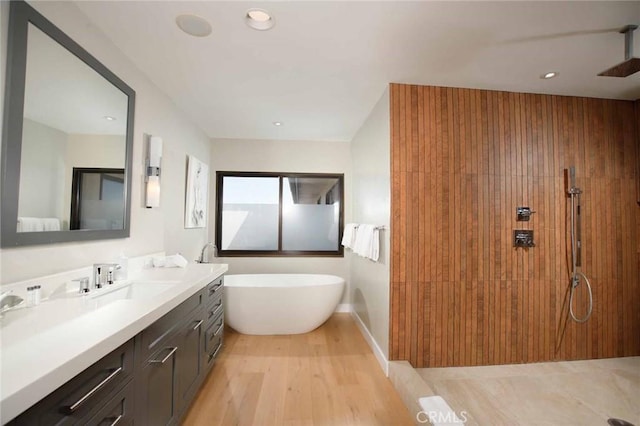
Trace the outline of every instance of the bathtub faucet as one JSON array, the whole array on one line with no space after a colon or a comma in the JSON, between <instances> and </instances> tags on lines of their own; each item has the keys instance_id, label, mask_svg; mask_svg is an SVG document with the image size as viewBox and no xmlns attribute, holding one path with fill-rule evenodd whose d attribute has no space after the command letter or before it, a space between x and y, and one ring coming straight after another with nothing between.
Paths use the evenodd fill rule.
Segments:
<instances>
[{"instance_id":1,"label":"bathtub faucet","mask_svg":"<svg viewBox=\"0 0 640 426\"><path fill-rule=\"evenodd\" d=\"M208 247L212 247L213 249L213 256L217 258L217 248L215 244L211 242L207 242L202 249L201 254L198 260L196 261L199 263L209 263L208 261L209 257L205 258L205 254Z\"/></svg>"}]
</instances>

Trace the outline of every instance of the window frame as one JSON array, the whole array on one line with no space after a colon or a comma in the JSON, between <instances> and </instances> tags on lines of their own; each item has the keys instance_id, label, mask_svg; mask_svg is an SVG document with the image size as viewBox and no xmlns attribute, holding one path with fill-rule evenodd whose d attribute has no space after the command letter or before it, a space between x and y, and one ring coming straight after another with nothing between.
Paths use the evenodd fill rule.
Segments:
<instances>
[{"instance_id":1,"label":"window frame","mask_svg":"<svg viewBox=\"0 0 640 426\"><path fill-rule=\"evenodd\" d=\"M215 239L219 257L344 257L344 249L340 240L343 233L344 223L344 174L336 173L300 173L278 172L250 172L228 171L216 171L216 201L215 224ZM226 177L246 177L279 178L278 232L278 250L222 250L223 180ZM310 178L337 179L340 190L340 199L338 237L338 250L327 251L309 250L282 250L283 208L283 182L285 178Z\"/></svg>"}]
</instances>

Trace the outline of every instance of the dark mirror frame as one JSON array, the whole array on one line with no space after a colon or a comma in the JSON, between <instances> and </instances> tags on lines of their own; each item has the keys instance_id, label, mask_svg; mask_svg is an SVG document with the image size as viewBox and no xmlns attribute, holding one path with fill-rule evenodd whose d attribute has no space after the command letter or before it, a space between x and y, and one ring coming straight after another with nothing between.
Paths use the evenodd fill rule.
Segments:
<instances>
[{"instance_id":1,"label":"dark mirror frame","mask_svg":"<svg viewBox=\"0 0 640 426\"><path fill-rule=\"evenodd\" d=\"M10 247L65 242L125 238L130 236L131 184L135 98L135 91L84 49L48 20L24 1L11 1L9 19L2 143L2 167L1 186L2 194L0 247ZM119 230L83 230L36 232L17 232L17 228L20 170L21 160L27 50L28 27L30 23L35 26L61 45L124 93L128 98L125 168L125 193L124 228Z\"/></svg>"}]
</instances>

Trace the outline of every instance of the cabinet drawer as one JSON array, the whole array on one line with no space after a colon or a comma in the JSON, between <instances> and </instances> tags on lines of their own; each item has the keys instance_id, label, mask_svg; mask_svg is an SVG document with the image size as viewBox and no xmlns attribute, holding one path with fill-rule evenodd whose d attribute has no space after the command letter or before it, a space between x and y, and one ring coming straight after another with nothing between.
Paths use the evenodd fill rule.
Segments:
<instances>
[{"instance_id":1,"label":"cabinet drawer","mask_svg":"<svg viewBox=\"0 0 640 426\"><path fill-rule=\"evenodd\" d=\"M134 424L134 409L133 405L134 397L134 387L133 382L130 382L107 403L99 412L94 415L87 421L81 423L88 426L125 426Z\"/></svg>"},{"instance_id":2,"label":"cabinet drawer","mask_svg":"<svg viewBox=\"0 0 640 426\"><path fill-rule=\"evenodd\" d=\"M85 418L104 404L122 385L133 377L134 361L134 349L133 340L131 340L104 357L45 398L33 407L9 424L14 425L69 425L78 423L81 419Z\"/></svg>"},{"instance_id":3,"label":"cabinet drawer","mask_svg":"<svg viewBox=\"0 0 640 426\"><path fill-rule=\"evenodd\" d=\"M210 306L211 304L216 303L219 298L221 301L224 286L223 283L223 275L207 285L205 294L206 302L205 301L206 306Z\"/></svg>"},{"instance_id":4,"label":"cabinet drawer","mask_svg":"<svg viewBox=\"0 0 640 426\"><path fill-rule=\"evenodd\" d=\"M213 336L209 343L210 343L205 355L205 359L204 360L206 364L205 371L209 371L208 370L214 362L222 348L223 342L223 332Z\"/></svg>"},{"instance_id":5,"label":"cabinet drawer","mask_svg":"<svg viewBox=\"0 0 640 426\"><path fill-rule=\"evenodd\" d=\"M210 352L217 346L216 340L223 335L224 331L224 315L221 313L213 322L207 329L205 333L205 351Z\"/></svg>"},{"instance_id":6,"label":"cabinet drawer","mask_svg":"<svg viewBox=\"0 0 640 426\"><path fill-rule=\"evenodd\" d=\"M185 301L144 330L138 335L140 350L140 356L137 358L138 362L143 362L149 358L156 350L165 346L166 340L174 334L178 329L180 324L184 318L189 316L203 305L203 299L205 292L201 291L196 294Z\"/></svg>"},{"instance_id":7,"label":"cabinet drawer","mask_svg":"<svg viewBox=\"0 0 640 426\"><path fill-rule=\"evenodd\" d=\"M222 314L223 310L223 304L222 293L219 294L220 297L215 300L211 304L206 307L205 318L205 323L206 321L205 327L207 327L215 321L216 321L218 317Z\"/></svg>"}]
</instances>

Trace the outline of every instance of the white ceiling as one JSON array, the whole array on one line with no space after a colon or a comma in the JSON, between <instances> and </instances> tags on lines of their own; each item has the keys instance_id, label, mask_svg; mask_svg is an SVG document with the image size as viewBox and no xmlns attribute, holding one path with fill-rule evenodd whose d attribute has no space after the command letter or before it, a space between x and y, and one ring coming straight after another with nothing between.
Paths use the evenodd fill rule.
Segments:
<instances>
[{"instance_id":1,"label":"white ceiling","mask_svg":"<svg viewBox=\"0 0 640 426\"><path fill-rule=\"evenodd\" d=\"M624 60L624 36L615 31L627 24L640 24L640 1L564 2L440 2L286 1L280 2L80 1L76 4L109 38L212 138L319 140L350 141L390 82L395 82L634 100L640 97L640 72L625 78L597 77L598 73ZM213 25L213 33L205 38L195 38L182 33L175 24L176 16L185 12L206 18ZM243 21L246 9L259 6L271 12L276 21L275 28L265 32L251 30ZM541 80L539 76L550 69L561 74L555 79ZM638 29L636 36L634 56L640 56L640 33ZM273 121L282 121L284 125L276 128Z\"/></svg>"}]
</instances>

